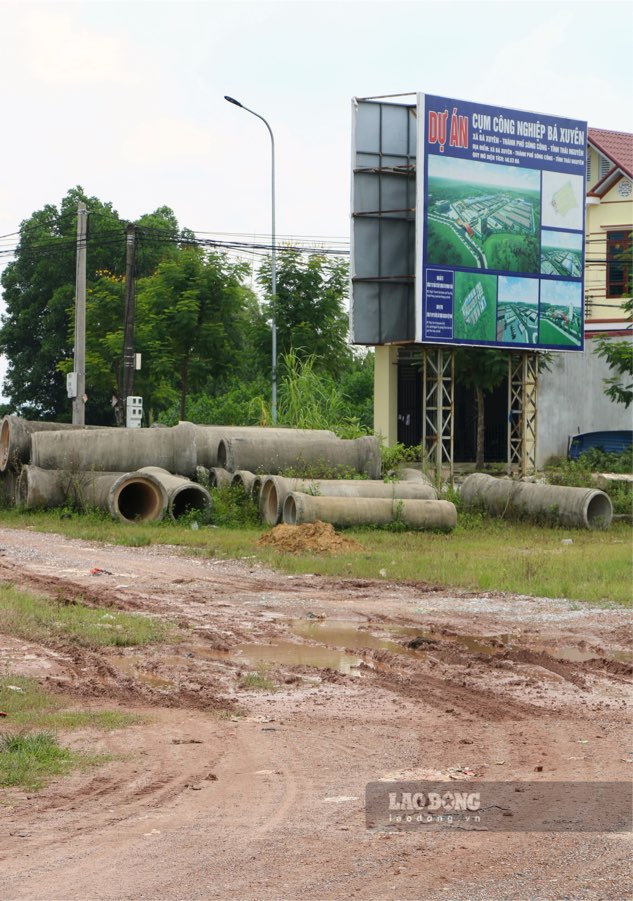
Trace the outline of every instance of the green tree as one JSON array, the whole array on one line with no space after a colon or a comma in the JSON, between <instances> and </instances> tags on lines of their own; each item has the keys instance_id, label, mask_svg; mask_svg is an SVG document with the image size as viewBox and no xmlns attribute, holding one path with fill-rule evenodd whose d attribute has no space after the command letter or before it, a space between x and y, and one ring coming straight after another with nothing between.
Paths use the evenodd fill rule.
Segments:
<instances>
[{"instance_id":1,"label":"green tree","mask_svg":"<svg viewBox=\"0 0 633 901\"><path fill-rule=\"evenodd\" d=\"M605 359L614 374L610 377L604 380L605 388L605 393L614 402L623 404L626 410L633 401L633 343L629 341L616 341L605 335L597 339L594 352L599 356ZM629 288L630 297L623 303L623 309L627 313L629 320L633 320L633 271Z\"/></svg>"},{"instance_id":2,"label":"green tree","mask_svg":"<svg viewBox=\"0 0 633 901\"><path fill-rule=\"evenodd\" d=\"M466 386L474 389L477 417L476 460L476 468L481 469L484 464L485 418L485 394L490 392L501 383L508 373L508 355L507 351L483 348L458 348L455 353L455 369L456 379Z\"/></svg>"},{"instance_id":3,"label":"green tree","mask_svg":"<svg viewBox=\"0 0 633 901\"><path fill-rule=\"evenodd\" d=\"M167 398L166 385L178 391L180 419L185 419L187 395L205 390L213 394L219 385L239 373L249 306L249 291L242 285L248 266L231 263L225 255L219 253L205 254L196 248L184 248L172 259L163 261L152 276L139 283L137 289L137 309L140 326L138 345L146 360L144 367L152 373L152 392L160 391Z\"/></svg>"},{"instance_id":4,"label":"green tree","mask_svg":"<svg viewBox=\"0 0 633 901\"><path fill-rule=\"evenodd\" d=\"M70 407L66 395L64 378L58 367L59 361L72 353L69 331L68 309L74 297L76 266L76 226L78 201L85 202L90 212L87 254L87 270L89 275L101 269L121 271L124 254L121 222L112 205L87 196L80 186L69 191L58 207L48 204L22 223L16 256L3 272L1 280L6 311L0 331L0 349L9 362L3 391L11 398L12 407L24 415L44 419L70 419Z\"/></svg>"},{"instance_id":5,"label":"green tree","mask_svg":"<svg viewBox=\"0 0 633 901\"><path fill-rule=\"evenodd\" d=\"M277 256L277 290L275 302L278 353L279 357L293 351L301 361L312 357L317 369L336 377L345 371L353 356L347 342L348 328L348 316L345 308L348 286L348 266L346 261L315 254L306 257L296 250L282 250ZM271 280L270 260L266 260L259 271L258 282L264 293L263 319L260 325L257 340L261 360L270 360Z\"/></svg>"},{"instance_id":6,"label":"green tree","mask_svg":"<svg viewBox=\"0 0 633 901\"><path fill-rule=\"evenodd\" d=\"M125 224L110 204L89 196L78 186L67 192L58 208L50 203L22 223L15 260L6 267L1 279L6 311L0 331L0 351L9 359L4 389L11 399L11 408L30 418L66 420L70 419L70 407L65 388L65 373L72 368L76 263L76 238L77 204L82 200L88 208L87 261L87 320L86 383L89 400L87 415L93 423L111 422L109 399L117 384L108 372L119 363L120 353L117 360L100 356L107 349L98 343L108 334L112 354L117 343L113 338L108 316L123 316L123 286L119 281L125 270ZM135 270L137 277L142 278L154 271L162 259L171 258L177 253L178 226L173 212L166 206L139 219L139 241ZM95 313L109 321L95 327ZM104 275L113 278L112 285L104 281Z\"/></svg>"}]
</instances>

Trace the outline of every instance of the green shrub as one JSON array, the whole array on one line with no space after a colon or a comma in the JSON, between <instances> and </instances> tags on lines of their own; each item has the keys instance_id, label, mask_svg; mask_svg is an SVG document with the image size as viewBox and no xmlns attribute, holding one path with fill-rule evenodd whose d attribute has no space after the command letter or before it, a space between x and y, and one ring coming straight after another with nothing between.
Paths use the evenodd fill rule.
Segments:
<instances>
[{"instance_id":1,"label":"green shrub","mask_svg":"<svg viewBox=\"0 0 633 901\"><path fill-rule=\"evenodd\" d=\"M213 524L221 527L242 529L246 527L253 528L261 525L258 508L253 499L239 486L226 486L209 490L213 501Z\"/></svg>"}]
</instances>

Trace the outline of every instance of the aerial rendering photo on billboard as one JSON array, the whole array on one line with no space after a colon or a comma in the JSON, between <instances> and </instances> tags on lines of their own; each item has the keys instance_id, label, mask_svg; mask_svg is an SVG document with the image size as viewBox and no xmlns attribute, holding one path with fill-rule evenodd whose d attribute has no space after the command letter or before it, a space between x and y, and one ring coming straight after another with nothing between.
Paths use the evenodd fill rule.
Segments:
<instances>
[{"instance_id":1,"label":"aerial rendering photo on billboard","mask_svg":"<svg viewBox=\"0 0 633 901\"><path fill-rule=\"evenodd\" d=\"M421 340L436 343L569 350L583 349L584 202L586 123L572 120L421 94L418 98L417 263L418 299L421 309Z\"/></svg>"}]
</instances>

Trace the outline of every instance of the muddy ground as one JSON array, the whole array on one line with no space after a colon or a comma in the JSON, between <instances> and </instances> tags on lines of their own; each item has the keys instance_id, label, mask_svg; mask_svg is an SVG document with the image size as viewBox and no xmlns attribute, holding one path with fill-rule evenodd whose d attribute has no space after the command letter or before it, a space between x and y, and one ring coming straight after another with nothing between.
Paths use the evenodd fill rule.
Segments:
<instances>
[{"instance_id":1,"label":"muddy ground","mask_svg":"<svg viewBox=\"0 0 633 901\"><path fill-rule=\"evenodd\" d=\"M140 724L110 733L67 733L63 739L72 746L107 751L112 759L100 768L56 780L41 792L4 791L0 807L0 897L4 899L427 899L622 899L630 896L630 834L441 830L400 833L367 830L363 797L366 783L386 777L518 781L625 781L631 779L631 621L629 612L555 600L449 591L422 584L283 575L260 567L254 560L226 561L187 556L174 547L119 548L6 528L0 531L0 579L62 598L162 617L174 624L174 642L141 649L82 650L54 643L45 647L0 634L0 671L35 676L49 687L72 695L81 708L117 707L142 714Z\"/></svg>"}]
</instances>

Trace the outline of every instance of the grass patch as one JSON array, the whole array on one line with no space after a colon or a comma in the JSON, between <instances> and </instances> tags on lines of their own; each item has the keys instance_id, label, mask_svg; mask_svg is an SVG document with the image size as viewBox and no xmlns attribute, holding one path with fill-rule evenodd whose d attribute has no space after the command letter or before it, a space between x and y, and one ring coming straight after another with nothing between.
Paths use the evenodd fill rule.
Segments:
<instances>
[{"instance_id":1,"label":"grass patch","mask_svg":"<svg viewBox=\"0 0 633 901\"><path fill-rule=\"evenodd\" d=\"M237 686L242 689L266 691L276 691L277 687L273 681L268 677L268 668L261 664L256 671L252 671L241 675Z\"/></svg>"},{"instance_id":2,"label":"grass patch","mask_svg":"<svg viewBox=\"0 0 633 901\"><path fill-rule=\"evenodd\" d=\"M74 703L71 698L45 691L35 679L14 675L0 676L0 710L7 714L5 722L13 727L52 730L68 730L92 728L102 731L110 731L134 725L143 719L137 715L118 710L100 710L96 711L68 709Z\"/></svg>"},{"instance_id":3,"label":"grass patch","mask_svg":"<svg viewBox=\"0 0 633 901\"><path fill-rule=\"evenodd\" d=\"M36 790L42 787L53 777L65 775L75 767L93 763L95 759L59 746L56 736L48 731L13 735L5 733L0 736L0 787L19 787L29 790Z\"/></svg>"},{"instance_id":4,"label":"grass patch","mask_svg":"<svg viewBox=\"0 0 633 901\"><path fill-rule=\"evenodd\" d=\"M605 605L616 604L631 607L631 527L622 523L614 524L606 533L556 528L542 528L535 525L490 519L474 514L460 514L457 528L450 534L347 530L346 536L355 539L365 547L365 552L320 556L309 554L282 554L263 550L260 554L265 562L291 574L308 572L335 577L343 575L355 578L381 578L383 570L389 580L420 580L444 586L474 590L492 590L547 597L562 597ZM562 540L572 538L573 545L563 545Z\"/></svg>"},{"instance_id":5,"label":"grass patch","mask_svg":"<svg viewBox=\"0 0 633 901\"><path fill-rule=\"evenodd\" d=\"M53 639L70 641L81 646L93 648L111 646L137 646L165 640L168 634L166 624L145 616L95 608L79 603L67 603L20 590L10 585L0 585L0 632L28 640L44 643Z\"/></svg>"},{"instance_id":6,"label":"grass patch","mask_svg":"<svg viewBox=\"0 0 633 901\"><path fill-rule=\"evenodd\" d=\"M141 721L141 716L117 710L86 711L67 708L74 703L71 698L45 691L35 679L14 675L0 676L0 710L8 716L1 721L9 726L11 731L0 732L0 788L17 787L29 790L36 790L44 786L52 778L65 775L74 770L100 765L110 759L107 755L95 755L62 747L54 733L58 730L93 729L108 731L133 725Z\"/></svg>"},{"instance_id":7,"label":"grass patch","mask_svg":"<svg viewBox=\"0 0 633 901\"><path fill-rule=\"evenodd\" d=\"M450 534L391 532L380 530L349 530L345 534L363 544L365 551L330 556L281 554L276 550L256 546L263 527L243 525L238 528L200 528L194 531L176 524L122 524L79 517L62 521L57 514L43 512L22 514L6 510L2 516L4 526L26 527L94 541L113 542L113 536L124 534L130 537L148 535L152 543L185 546L190 553L219 558L255 560L288 573L314 573L337 577L380 578L380 570L385 569L390 579L420 580L444 586L477 590L495 590L548 597L560 597L602 604L631 605L631 526L614 522L608 531L585 531L498 520L478 514L460 512L456 529ZM572 538L574 545L561 545L565 538ZM0 593L0 632L2 612L2 597Z\"/></svg>"}]
</instances>

